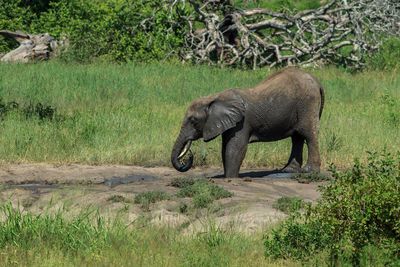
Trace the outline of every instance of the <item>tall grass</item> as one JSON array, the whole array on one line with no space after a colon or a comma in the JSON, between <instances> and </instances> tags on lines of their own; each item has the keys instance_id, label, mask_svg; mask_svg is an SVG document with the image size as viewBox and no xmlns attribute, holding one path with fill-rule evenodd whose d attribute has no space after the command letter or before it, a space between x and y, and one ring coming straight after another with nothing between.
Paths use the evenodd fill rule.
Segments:
<instances>
[{"instance_id":1,"label":"tall grass","mask_svg":"<svg viewBox=\"0 0 400 267\"><path fill-rule=\"evenodd\" d=\"M245 71L198 66L154 63L148 64L100 65L71 65L54 62L35 64L0 64L0 96L4 103L17 102L20 110L14 108L0 118L0 162L49 162L66 163L70 162L131 164L147 166L163 165L169 166L170 151L177 135L186 108L193 99L229 88L244 88L257 84L272 72L266 69ZM342 167L349 167L354 156L365 154L365 150L379 151L386 146L389 151L400 148L400 113L400 77L397 73L373 71L353 74L334 68L327 68L320 70L311 70L321 81L325 89L326 103L321 122L320 147L323 163L333 162ZM290 139L272 143L256 143L250 145L243 166L248 167L281 167L286 161L290 152ZM220 153L221 139L217 139L209 143L198 141L193 144L196 165L221 165ZM34 116L27 116L21 111L24 107L38 103L55 108L55 117L42 119Z\"/></svg>"},{"instance_id":2,"label":"tall grass","mask_svg":"<svg viewBox=\"0 0 400 267\"><path fill-rule=\"evenodd\" d=\"M120 214L114 221L107 220L95 212L84 211L74 217L67 216L63 209L53 213L46 212L36 215L14 207L7 203L0 206L0 261L3 266L239 266L305 266L332 266L332 260L326 251L315 253L304 261L298 261L289 257L285 259L276 259L272 257L265 257L264 237L260 232L246 234L235 230L235 226L228 228L219 227L212 219L204 219L201 231L191 232L181 227L171 227L167 225L159 225L151 224L146 217L142 217L128 224L122 223L124 214ZM362 266L386 266L390 256L386 250L380 250L372 246L363 251ZM344 258L339 258L334 266L351 266L350 262Z\"/></svg>"},{"instance_id":3,"label":"tall grass","mask_svg":"<svg viewBox=\"0 0 400 267\"><path fill-rule=\"evenodd\" d=\"M110 222L95 213L84 212L80 215L68 219L62 210L52 214L34 215L12 207L11 204L5 204L0 209L4 218L0 222L0 261L3 265L38 266L88 266L99 265L106 266L231 266L262 266L267 262L264 256L261 234L248 235L229 229L222 229L210 221L205 222L203 231L184 234L182 229L150 224L144 217L127 225L118 220Z\"/></svg>"}]
</instances>

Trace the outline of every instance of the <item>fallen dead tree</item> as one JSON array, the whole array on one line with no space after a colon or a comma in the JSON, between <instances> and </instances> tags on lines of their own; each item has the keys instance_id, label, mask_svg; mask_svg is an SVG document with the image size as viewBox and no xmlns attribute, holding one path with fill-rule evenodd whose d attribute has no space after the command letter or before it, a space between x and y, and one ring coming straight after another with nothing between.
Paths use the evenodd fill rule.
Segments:
<instances>
[{"instance_id":1,"label":"fallen dead tree","mask_svg":"<svg viewBox=\"0 0 400 267\"><path fill-rule=\"evenodd\" d=\"M282 65L298 65L328 63L354 66L358 68L362 66L364 58L377 50L382 43L391 36L400 36L400 2L396 0L334 0L317 9L303 11L296 13L286 10L276 12L262 8L257 8L245 10L239 9L231 5L229 0L164 0L161 5L154 9L153 16L144 18L139 26L145 31L156 25L155 16L161 9L169 9L171 24L175 27L180 27L184 29L185 45L177 52L183 60L197 63L206 62L212 65L235 65L256 67ZM185 23L178 25L174 24L176 16Z\"/></svg>"},{"instance_id":2,"label":"fallen dead tree","mask_svg":"<svg viewBox=\"0 0 400 267\"><path fill-rule=\"evenodd\" d=\"M1 57L0 61L25 62L32 61L38 61L47 60L59 53L59 45L57 41L51 36L47 33L34 35L30 34L26 34L20 31L13 32L5 30L0 30L0 35L5 36L3 37L11 38L18 42L20 46Z\"/></svg>"}]
</instances>

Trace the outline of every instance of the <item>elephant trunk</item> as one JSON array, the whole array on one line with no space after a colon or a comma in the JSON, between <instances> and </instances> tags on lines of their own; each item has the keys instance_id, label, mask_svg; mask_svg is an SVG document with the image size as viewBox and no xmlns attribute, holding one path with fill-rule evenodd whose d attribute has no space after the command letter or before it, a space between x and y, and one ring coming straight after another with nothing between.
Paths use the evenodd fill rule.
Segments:
<instances>
[{"instance_id":1,"label":"elephant trunk","mask_svg":"<svg viewBox=\"0 0 400 267\"><path fill-rule=\"evenodd\" d=\"M188 170L192 167L193 159L193 155L191 151L190 150L191 140L183 137L184 136L182 132L182 130L176 141L173 147L171 155L171 162L175 169L181 172L184 172ZM182 163L181 160L187 153L188 151L189 153L189 157L185 163Z\"/></svg>"}]
</instances>

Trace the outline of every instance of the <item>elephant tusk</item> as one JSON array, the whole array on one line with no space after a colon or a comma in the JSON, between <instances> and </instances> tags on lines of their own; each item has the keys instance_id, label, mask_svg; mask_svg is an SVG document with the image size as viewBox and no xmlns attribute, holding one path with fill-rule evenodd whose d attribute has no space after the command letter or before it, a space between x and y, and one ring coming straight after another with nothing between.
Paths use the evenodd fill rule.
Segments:
<instances>
[{"instance_id":1,"label":"elephant tusk","mask_svg":"<svg viewBox=\"0 0 400 267\"><path fill-rule=\"evenodd\" d=\"M191 142L193 141L189 140L187 144L185 146L182 152L179 154L178 159L180 159L186 154L189 149L191 145Z\"/></svg>"}]
</instances>

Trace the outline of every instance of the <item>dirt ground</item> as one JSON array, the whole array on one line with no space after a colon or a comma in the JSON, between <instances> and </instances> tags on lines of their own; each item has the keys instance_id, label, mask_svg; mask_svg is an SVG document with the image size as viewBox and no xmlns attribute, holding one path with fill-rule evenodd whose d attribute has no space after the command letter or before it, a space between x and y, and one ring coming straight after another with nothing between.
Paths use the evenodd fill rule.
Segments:
<instances>
[{"instance_id":1,"label":"dirt ground","mask_svg":"<svg viewBox=\"0 0 400 267\"><path fill-rule=\"evenodd\" d=\"M154 223L166 223L179 226L185 225L187 229L201 225L206 220L213 218L218 225L229 225L245 231L253 231L267 227L286 215L273 207L273 203L281 197L286 196L296 197L308 201L315 201L320 195L317 190L319 183L300 183L296 180L290 178L291 175L262 170L241 170L241 178L231 179L221 178L222 169L211 169L195 168L185 173L180 173L171 168L164 167L148 168L132 166L107 165L97 166L81 165L17 164L15 165L4 165L0 167L0 202L10 201L28 211L39 213L55 211L61 208L69 214L75 214L88 209L98 210L101 215L113 217L117 214L124 214L128 220L132 221L144 216ZM190 199L173 197L169 200L151 204L150 211L146 211L138 204L133 203L134 195L142 192L159 190L175 196L179 189L168 185L174 177L187 177L208 179L233 193L233 197L219 200L214 203L211 208L189 212L182 215L179 207L184 203L190 204ZM111 201L113 196L122 196L127 201L115 202Z\"/></svg>"}]
</instances>

